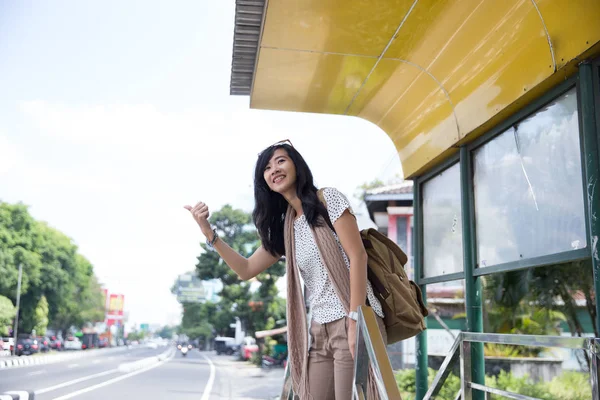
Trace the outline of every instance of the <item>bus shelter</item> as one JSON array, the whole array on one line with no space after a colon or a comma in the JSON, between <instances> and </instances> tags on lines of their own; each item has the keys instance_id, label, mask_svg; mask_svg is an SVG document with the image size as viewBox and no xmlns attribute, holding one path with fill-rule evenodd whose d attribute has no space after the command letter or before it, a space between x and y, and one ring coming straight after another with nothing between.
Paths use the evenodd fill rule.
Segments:
<instances>
[{"instance_id":1,"label":"bus shelter","mask_svg":"<svg viewBox=\"0 0 600 400\"><path fill-rule=\"evenodd\" d=\"M414 182L414 221L413 248L415 279L426 293L427 286L464 281L464 308L467 332L502 332L531 333L532 325L523 324L524 315L534 322L535 312L561 312L562 330L570 335L600 337L600 260L597 247L600 234L600 163L600 2L596 0L397 0L375 1L331 0L237 0L230 94L248 96L250 108L348 115L366 119L384 130L397 148L406 178ZM426 334L417 338L417 399L423 398L427 390L428 358ZM473 382L484 383L484 345L473 345L470 360Z\"/></svg>"}]
</instances>

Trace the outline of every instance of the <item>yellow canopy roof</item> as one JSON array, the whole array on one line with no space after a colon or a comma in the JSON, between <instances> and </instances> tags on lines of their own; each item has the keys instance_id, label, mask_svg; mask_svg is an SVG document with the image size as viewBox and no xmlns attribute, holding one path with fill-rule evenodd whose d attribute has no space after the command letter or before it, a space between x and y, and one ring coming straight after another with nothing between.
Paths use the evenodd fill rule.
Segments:
<instances>
[{"instance_id":1,"label":"yellow canopy roof","mask_svg":"<svg viewBox=\"0 0 600 400\"><path fill-rule=\"evenodd\" d=\"M251 94L250 108L351 115L366 119L381 127L391 138L399 152L406 177L423 172L452 152L458 143L470 140L509 115L576 70L576 65L584 58L600 52L600 0L343 0L270 0L266 2L258 0L238 0L231 94Z\"/></svg>"}]
</instances>

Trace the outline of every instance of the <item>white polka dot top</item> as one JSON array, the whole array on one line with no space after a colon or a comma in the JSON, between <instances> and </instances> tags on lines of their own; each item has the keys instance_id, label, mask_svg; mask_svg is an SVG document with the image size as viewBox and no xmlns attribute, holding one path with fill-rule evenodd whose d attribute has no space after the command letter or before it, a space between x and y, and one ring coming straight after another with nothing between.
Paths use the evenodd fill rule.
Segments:
<instances>
[{"instance_id":1,"label":"white polka dot top","mask_svg":"<svg viewBox=\"0 0 600 400\"><path fill-rule=\"evenodd\" d=\"M317 246L306 218L302 215L294 221L294 225L296 256L296 261L309 294L309 304L313 320L321 324L332 322L347 316L343 306L336 294L333 285L328 276L326 266L322 263ZM350 204L346 197L335 188L325 188L323 192L332 224L348 209L350 213L354 214ZM383 317L384 315L380 304L373 292L371 285L367 280L367 297L370 305L378 316ZM334 233L335 238L348 268L350 268L349 260L336 234Z\"/></svg>"}]
</instances>

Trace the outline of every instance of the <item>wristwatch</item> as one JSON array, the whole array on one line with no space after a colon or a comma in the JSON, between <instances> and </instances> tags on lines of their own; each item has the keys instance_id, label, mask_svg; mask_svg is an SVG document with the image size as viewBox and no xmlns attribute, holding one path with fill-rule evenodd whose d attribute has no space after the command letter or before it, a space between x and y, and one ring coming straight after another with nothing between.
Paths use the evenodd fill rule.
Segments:
<instances>
[{"instance_id":1,"label":"wristwatch","mask_svg":"<svg viewBox=\"0 0 600 400\"><path fill-rule=\"evenodd\" d=\"M348 318L353 319L351 320L357 321L358 319L358 313L355 311L350 311L348 314Z\"/></svg>"},{"instance_id":2,"label":"wristwatch","mask_svg":"<svg viewBox=\"0 0 600 400\"><path fill-rule=\"evenodd\" d=\"M218 238L219 238L216 227L213 230L213 236L212 240L209 240L207 237L206 244L209 248L214 249L214 245Z\"/></svg>"}]
</instances>

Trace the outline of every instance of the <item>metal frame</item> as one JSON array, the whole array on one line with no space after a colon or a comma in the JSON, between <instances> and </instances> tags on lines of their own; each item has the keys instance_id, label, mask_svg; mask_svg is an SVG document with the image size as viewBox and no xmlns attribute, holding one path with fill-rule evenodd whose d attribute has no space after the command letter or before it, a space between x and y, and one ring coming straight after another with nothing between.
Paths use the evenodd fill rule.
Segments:
<instances>
[{"instance_id":1,"label":"metal frame","mask_svg":"<svg viewBox=\"0 0 600 400\"><path fill-rule=\"evenodd\" d=\"M474 269L473 274L475 276L483 276L491 274L504 272L513 271L559 264L570 262L579 261L590 257L590 251L587 246L586 248L536 257L500 264L488 267L478 267Z\"/></svg>"},{"instance_id":2,"label":"metal frame","mask_svg":"<svg viewBox=\"0 0 600 400\"><path fill-rule=\"evenodd\" d=\"M422 213L421 184L421 180L417 178L414 183L414 196L413 205L414 209L413 242L413 258L415 278L421 289L424 303L427 305L426 287L421 281L422 271L423 267L422 262L423 258ZM428 361L427 338L427 330L416 335L416 399L421 399L427 391L428 383ZM424 323L427 325L427 318Z\"/></svg>"},{"instance_id":3,"label":"metal frame","mask_svg":"<svg viewBox=\"0 0 600 400\"><path fill-rule=\"evenodd\" d=\"M458 164L460 169L461 160L459 152L424 175L415 180L415 182L413 186L415 195L412 206L416 208L417 202L419 205L420 214L415 222L415 228L419 223L420 235L420 242L424 244L423 237L424 232L423 227L423 218L422 201L423 185L443 173L450 168ZM424 266L422 263L418 275L415 268L415 279L417 284L422 285L445 282L448 281L462 279L464 278L464 258L463 261L463 271L454 273L424 278ZM421 247L421 264L424 258L422 253L423 249ZM418 189L419 197L416 196ZM462 211L464 216L464 210L460 210Z\"/></svg>"},{"instance_id":4,"label":"metal frame","mask_svg":"<svg viewBox=\"0 0 600 400\"><path fill-rule=\"evenodd\" d=\"M600 178L600 169L599 158L600 154L596 114L599 110L595 110L596 102L594 91L596 87L594 76L594 70L598 75L598 68L594 69L593 63L584 62L579 65L578 86L578 94L580 126L582 137L582 146L584 150L584 157L582 164L586 177L585 181L586 195L584 201L588 214L588 246L592 246L593 250L591 255L596 296L596 327L600 332L600 260L598 256L597 243L600 236L600 222L596 217L600 211L600 187L597 183Z\"/></svg>"},{"instance_id":5,"label":"metal frame","mask_svg":"<svg viewBox=\"0 0 600 400\"><path fill-rule=\"evenodd\" d=\"M422 176L415 180L415 193L417 187L437 176L458 162L462 168L467 168L471 171L473 165L463 166L465 162L471 162L473 152L503 133L516 123L528 117L566 92L577 86L577 77L573 77L555 87L515 115L499 124L487 133L469 144L461 147L461 151ZM586 248L564 252L483 267L479 266L476 260L476 246L474 250L475 260L474 276L482 276L487 274L517 270L567 262L578 261L589 256L590 246L590 238L588 238ZM421 275L416 276L418 284L425 284L436 283L466 278L464 272L425 278ZM469 195L468 201L473 208L470 212L471 221L470 228L472 232L472 238L476 245L474 198L471 172L469 179L470 185L467 192L463 189L462 195ZM422 224L422 215L418 223ZM463 237L463 246L467 245ZM584 139L579 137L582 144ZM464 217L466 209L462 211ZM582 152L582 165L584 160ZM466 153L462 151L466 148ZM463 258L463 266L465 261Z\"/></svg>"},{"instance_id":6,"label":"metal frame","mask_svg":"<svg viewBox=\"0 0 600 400\"><path fill-rule=\"evenodd\" d=\"M442 275L433 277L423 278L417 278L416 282L420 285L424 285L444 282L463 279L466 277L464 271L462 272Z\"/></svg>"},{"instance_id":7,"label":"metal frame","mask_svg":"<svg viewBox=\"0 0 600 400\"><path fill-rule=\"evenodd\" d=\"M548 336L483 334L481 291L480 277L488 274L519 270L592 258L596 294L600 292L600 260L596 248L600 232L600 223L595 217L600 211L600 160L600 96L594 95L600 91L600 61L595 63L585 62L581 64L578 76L564 82L474 142L460 147L460 152L422 176L415 178L414 193L414 257L415 279L421 287L426 302L426 284L465 279L465 296L468 332L461 332L431 385L427 391L428 360L426 331L417 335L416 398L428 400L437 395L450 372L448 368L460 355L461 390L455 398L464 400L485 399L487 392L518 400L538 400L530 397L485 386L485 379L483 344L490 343L563 348L584 350L591 355L590 381L593 400L600 400L600 338L571 338ZM576 85L580 120L580 137L582 161L582 177L586 191L584 198L587 238L587 246L582 249L478 268L474 191L472 164L473 151L503 133L508 128L554 100ZM422 185L458 162L460 163L460 177L463 238L463 272L427 278L423 278L423 230ZM359 307L355 358L354 399L366 399L369 373L373 371L381 400L401 399L373 310L367 307ZM294 399L289 369L287 369L281 399ZM596 296L596 307L599 312L596 324L600 330L600 296Z\"/></svg>"},{"instance_id":8,"label":"metal frame","mask_svg":"<svg viewBox=\"0 0 600 400\"><path fill-rule=\"evenodd\" d=\"M586 351L591 356L590 385L593 400L600 400L600 389L598 376L600 364L600 339L596 338L562 337L558 336L532 335L517 335L495 334L476 333L462 332L455 341L450 352L445 359L429 390L424 397L425 400L435 399L450 372L448 367L457 359L458 353L460 353L460 364L461 386L460 399L465 400L470 400L479 395L484 397L486 393L497 394L509 398L519 400L540 400L535 398L485 386L485 384L473 382L472 372L472 352L475 344L491 343L500 344L508 344L526 346L556 347L561 348Z\"/></svg>"},{"instance_id":9,"label":"metal frame","mask_svg":"<svg viewBox=\"0 0 600 400\"><path fill-rule=\"evenodd\" d=\"M600 94L600 59L592 65L588 62L589 72L581 72L553 88L519 112L497 125L487 133L468 144L461 146L459 152L423 175L415 179L415 250L415 278L425 294L427 284L465 279L465 300L468 330L472 332L482 332L481 299L482 295L480 277L485 275L584 260L591 256L593 242L592 237L600 238L600 220L595 230L590 226L591 216L600 213L600 185L593 184L600 178L600 167L598 163L600 144L600 96L593 97L595 91ZM473 152L500 135L515 124L531 115L575 87L579 102L582 178L583 186L599 193L584 195L587 243L585 248L483 267L478 266L474 186L472 164ZM458 162L460 163L461 173L461 193L463 222L463 272L425 278L423 276L423 230L422 185ZM424 396L423 384L427 388L427 347L426 338L423 333L417 341L417 371L425 369L425 375L417 374L417 399L421 400ZM483 345L479 342L467 350L474 358L468 362L476 384L484 384L484 368ZM594 264L594 275L596 287L596 293L600 293L600 256ZM596 307L599 312L596 323L600 330L600 296L596 296ZM595 140L596 151L595 156L589 152L592 135ZM483 392L475 391L475 399L483 399ZM587 166L591 160L596 165L591 169ZM588 204L590 199L595 199L597 204ZM594 174L589 176L588 170ZM581 100L582 95L588 96ZM587 111L591 107L592 112Z\"/></svg>"},{"instance_id":10,"label":"metal frame","mask_svg":"<svg viewBox=\"0 0 600 400\"><path fill-rule=\"evenodd\" d=\"M279 398L281 400L294 400L294 395L290 368L291 368L289 363L287 363L286 366L284 374L284 380L282 388L282 392Z\"/></svg>"},{"instance_id":11,"label":"metal frame","mask_svg":"<svg viewBox=\"0 0 600 400\"><path fill-rule=\"evenodd\" d=\"M377 322L375 314L371 307L360 306L358 309L358 316L356 337L354 378L353 382L354 394L354 399L367 399L369 371L372 371L378 391L380 400L401 400L401 398L382 336Z\"/></svg>"},{"instance_id":12,"label":"metal frame","mask_svg":"<svg viewBox=\"0 0 600 400\"><path fill-rule=\"evenodd\" d=\"M465 308L467 319L467 329L471 332L483 332L482 293L481 278L473 274L476 269L477 249L475 218L474 189L472 163L472 154L464 145L460 150L461 161L460 168L461 196L462 202L463 262L465 277ZM469 380L481 384L485 384L485 373L484 350L482 344L476 344L468 348L469 360L469 365L465 367L465 373L469 373ZM484 400L484 396L478 392L473 396L478 400ZM462 397L466 396L464 389Z\"/></svg>"}]
</instances>

